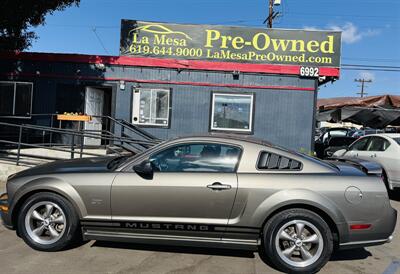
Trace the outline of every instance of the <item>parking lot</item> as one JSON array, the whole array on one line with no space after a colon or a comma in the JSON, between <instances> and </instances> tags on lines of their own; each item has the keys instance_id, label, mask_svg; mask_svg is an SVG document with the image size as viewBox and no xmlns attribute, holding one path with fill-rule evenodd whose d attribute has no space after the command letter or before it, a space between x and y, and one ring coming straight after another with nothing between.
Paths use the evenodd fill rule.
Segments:
<instances>
[{"instance_id":1,"label":"parking lot","mask_svg":"<svg viewBox=\"0 0 400 274\"><path fill-rule=\"evenodd\" d=\"M73 249L55 253L38 252L28 247L21 239L17 237L15 232L0 226L0 273L7 273L279 273L263 263L257 253L242 251L223 250L217 249L188 248L112 243L91 241ZM400 226L398 221L393 242L385 245L353 250L337 252L320 273L382 273L389 274L400 273L400 240L399 236ZM396 195L391 202L393 207L400 211L400 195Z\"/></svg>"}]
</instances>

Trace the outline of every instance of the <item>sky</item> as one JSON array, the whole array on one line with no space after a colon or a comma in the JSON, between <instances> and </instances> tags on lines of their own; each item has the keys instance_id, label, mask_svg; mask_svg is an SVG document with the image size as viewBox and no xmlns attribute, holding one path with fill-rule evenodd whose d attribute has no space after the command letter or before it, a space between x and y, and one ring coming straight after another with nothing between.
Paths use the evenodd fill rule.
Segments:
<instances>
[{"instance_id":1,"label":"sky","mask_svg":"<svg viewBox=\"0 0 400 274\"><path fill-rule=\"evenodd\" d=\"M108 55L119 55L120 27L120 19L125 19L179 23L210 24L258 27L264 27L263 22L267 16L268 10L267 0L126 0L81 0L79 7L70 7L64 10L47 16L45 25L34 28L39 37L28 50L34 52L51 52ZM274 28L342 30L342 64L349 64L400 67L400 0L281 0L282 4L275 9L281 13L274 22ZM361 78L372 80L366 87L367 95L380 95L385 94L400 95L400 71L352 70L341 69L341 76L338 81L321 86L318 94L319 98L325 98L343 96L359 96L360 86L353 80Z\"/></svg>"}]
</instances>

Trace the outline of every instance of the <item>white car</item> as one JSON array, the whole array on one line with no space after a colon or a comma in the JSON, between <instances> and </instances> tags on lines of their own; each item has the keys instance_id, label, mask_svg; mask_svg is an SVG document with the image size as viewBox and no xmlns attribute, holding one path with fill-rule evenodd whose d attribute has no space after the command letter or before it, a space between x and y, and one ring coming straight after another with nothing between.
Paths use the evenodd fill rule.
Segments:
<instances>
[{"instance_id":1,"label":"white car","mask_svg":"<svg viewBox=\"0 0 400 274\"><path fill-rule=\"evenodd\" d=\"M341 158L350 159L354 158L359 159L376 162L382 166L384 179L389 189L400 188L400 134L382 133L380 134L373 134L362 137L350 145L347 149L343 149L336 151L333 155L334 158Z\"/></svg>"}]
</instances>

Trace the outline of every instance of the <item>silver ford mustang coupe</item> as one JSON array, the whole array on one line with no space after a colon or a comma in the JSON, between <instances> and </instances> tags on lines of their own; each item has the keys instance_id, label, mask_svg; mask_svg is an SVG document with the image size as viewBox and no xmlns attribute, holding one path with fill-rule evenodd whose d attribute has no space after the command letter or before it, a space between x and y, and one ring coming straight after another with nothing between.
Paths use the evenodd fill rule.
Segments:
<instances>
[{"instance_id":1,"label":"silver ford mustang coupe","mask_svg":"<svg viewBox=\"0 0 400 274\"><path fill-rule=\"evenodd\" d=\"M109 157L59 161L35 167L10 176L6 186L7 192L1 196L0 206L4 225L17 230L18 235L32 248L43 251L54 251L66 248L78 239L132 242L162 245L166 244L258 250L268 264L284 272L308 273L317 271L323 267L335 249L361 247L382 244L390 241L395 227L397 214L390 204L379 166L368 162L325 162L254 139L224 135L211 135L180 138L161 143L138 155L130 157Z\"/></svg>"}]
</instances>

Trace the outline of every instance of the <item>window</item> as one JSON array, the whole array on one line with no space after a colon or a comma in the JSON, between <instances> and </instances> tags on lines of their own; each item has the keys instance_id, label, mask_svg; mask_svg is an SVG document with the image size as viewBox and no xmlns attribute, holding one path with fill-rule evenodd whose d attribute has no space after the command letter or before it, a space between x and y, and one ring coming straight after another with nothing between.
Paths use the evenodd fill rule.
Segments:
<instances>
[{"instance_id":1,"label":"window","mask_svg":"<svg viewBox=\"0 0 400 274\"><path fill-rule=\"evenodd\" d=\"M12 82L0 82L0 116L9 116L26 117L30 116L32 105L32 93L33 85L32 83Z\"/></svg>"},{"instance_id":2,"label":"window","mask_svg":"<svg viewBox=\"0 0 400 274\"><path fill-rule=\"evenodd\" d=\"M170 89L135 89L133 99L133 115L132 120L133 124L145 125L152 126L162 126L166 127L169 125L170 105Z\"/></svg>"},{"instance_id":3,"label":"window","mask_svg":"<svg viewBox=\"0 0 400 274\"><path fill-rule=\"evenodd\" d=\"M400 146L400 138L391 138L398 143Z\"/></svg>"},{"instance_id":4,"label":"window","mask_svg":"<svg viewBox=\"0 0 400 274\"><path fill-rule=\"evenodd\" d=\"M265 170L301 170L302 166L301 162L274 153L266 152L262 152L259 158L257 165L258 169Z\"/></svg>"},{"instance_id":5,"label":"window","mask_svg":"<svg viewBox=\"0 0 400 274\"><path fill-rule=\"evenodd\" d=\"M322 140L324 143L328 142L331 137L343 137L348 135L349 131L346 129L333 129L335 130L330 130L323 134Z\"/></svg>"},{"instance_id":6,"label":"window","mask_svg":"<svg viewBox=\"0 0 400 274\"><path fill-rule=\"evenodd\" d=\"M171 147L150 157L150 161L155 171L164 172L235 172L236 166L238 162L241 151L238 147L218 144L200 144L197 143L193 144L184 144Z\"/></svg>"},{"instance_id":7,"label":"window","mask_svg":"<svg viewBox=\"0 0 400 274\"><path fill-rule=\"evenodd\" d=\"M364 151L366 150L366 146L368 142L369 138L370 137L365 137L367 138L362 138L353 143L350 147L350 150L355 151Z\"/></svg>"},{"instance_id":8,"label":"window","mask_svg":"<svg viewBox=\"0 0 400 274\"><path fill-rule=\"evenodd\" d=\"M350 137L333 137L329 139L328 146L333 147L339 147L346 146L346 147L350 145L354 142L354 138Z\"/></svg>"},{"instance_id":9,"label":"window","mask_svg":"<svg viewBox=\"0 0 400 274\"><path fill-rule=\"evenodd\" d=\"M366 150L369 151L384 151L389 147L390 143L390 142L383 138L379 137L371 137Z\"/></svg>"},{"instance_id":10,"label":"window","mask_svg":"<svg viewBox=\"0 0 400 274\"><path fill-rule=\"evenodd\" d=\"M211 128L211 130L235 131L242 132L252 132L253 105L253 94L235 94L217 93L213 93L212 98Z\"/></svg>"}]
</instances>

